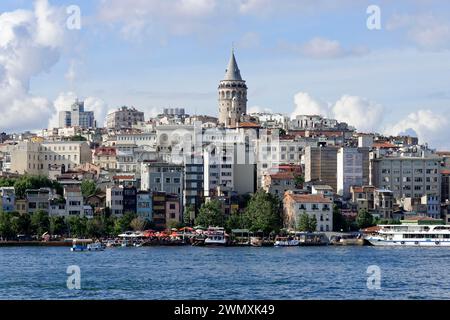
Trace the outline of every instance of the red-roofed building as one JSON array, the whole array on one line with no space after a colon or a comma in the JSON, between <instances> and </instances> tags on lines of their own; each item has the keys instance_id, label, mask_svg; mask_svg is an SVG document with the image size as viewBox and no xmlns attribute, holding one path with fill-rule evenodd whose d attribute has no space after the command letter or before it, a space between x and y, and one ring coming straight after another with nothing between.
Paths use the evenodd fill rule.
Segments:
<instances>
[{"instance_id":1,"label":"red-roofed building","mask_svg":"<svg viewBox=\"0 0 450 320\"><path fill-rule=\"evenodd\" d=\"M287 191L284 196L283 203L283 214L284 226L289 229L296 229L300 220L300 216L304 213L308 214L310 218L315 217L317 221L316 231L332 231L333 227L333 211L332 213L333 204L332 200L320 194L296 194L291 191Z\"/></svg>"},{"instance_id":2,"label":"red-roofed building","mask_svg":"<svg viewBox=\"0 0 450 320\"><path fill-rule=\"evenodd\" d=\"M117 169L117 155L116 148L110 147L100 147L95 150L93 159L94 163L95 164L106 170L113 170Z\"/></svg>"},{"instance_id":3,"label":"red-roofed building","mask_svg":"<svg viewBox=\"0 0 450 320\"><path fill-rule=\"evenodd\" d=\"M295 173L291 171L286 171L284 172L268 173L263 176L263 188L266 192L277 196L281 199L283 198L284 194L287 190L292 190L296 189L295 180Z\"/></svg>"}]
</instances>

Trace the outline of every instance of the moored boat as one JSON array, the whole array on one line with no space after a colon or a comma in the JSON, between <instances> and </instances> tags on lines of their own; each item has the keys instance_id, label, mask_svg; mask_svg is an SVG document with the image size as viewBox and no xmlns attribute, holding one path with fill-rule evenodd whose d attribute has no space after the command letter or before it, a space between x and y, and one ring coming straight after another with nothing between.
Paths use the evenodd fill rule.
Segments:
<instances>
[{"instance_id":1,"label":"moored boat","mask_svg":"<svg viewBox=\"0 0 450 320\"><path fill-rule=\"evenodd\" d=\"M227 236L225 232L225 229L221 227L209 227L206 232L206 238L203 243L207 246L223 246L227 245Z\"/></svg>"},{"instance_id":2,"label":"moored boat","mask_svg":"<svg viewBox=\"0 0 450 320\"><path fill-rule=\"evenodd\" d=\"M291 238L292 237L277 237L275 240L274 246L277 247L284 247L299 246L300 242L299 240Z\"/></svg>"},{"instance_id":3,"label":"moored boat","mask_svg":"<svg viewBox=\"0 0 450 320\"><path fill-rule=\"evenodd\" d=\"M450 247L450 225L430 225L408 224L401 224L399 225L378 225L379 229L363 237L372 245L377 246L415 246L438 247Z\"/></svg>"}]
</instances>

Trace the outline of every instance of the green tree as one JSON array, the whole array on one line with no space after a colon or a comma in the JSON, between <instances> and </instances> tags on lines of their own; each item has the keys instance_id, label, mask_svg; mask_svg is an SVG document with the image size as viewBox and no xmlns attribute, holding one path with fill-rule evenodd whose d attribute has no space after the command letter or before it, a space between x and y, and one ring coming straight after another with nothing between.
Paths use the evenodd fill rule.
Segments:
<instances>
[{"instance_id":1,"label":"green tree","mask_svg":"<svg viewBox=\"0 0 450 320\"><path fill-rule=\"evenodd\" d=\"M309 215L305 212L303 212L300 216L299 218L298 225L297 227L299 231L303 231L305 232L310 231L310 222Z\"/></svg>"},{"instance_id":2,"label":"green tree","mask_svg":"<svg viewBox=\"0 0 450 320\"><path fill-rule=\"evenodd\" d=\"M135 213L127 212L123 215L123 216L115 220L114 227L114 233L117 234L130 230L132 220L138 217Z\"/></svg>"},{"instance_id":3,"label":"green tree","mask_svg":"<svg viewBox=\"0 0 450 320\"><path fill-rule=\"evenodd\" d=\"M213 226L224 226L225 219L222 210L221 202L215 199L203 204L200 209L197 217L195 220L196 224L206 227Z\"/></svg>"},{"instance_id":4,"label":"green tree","mask_svg":"<svg viewBox=\"0 0 450 320\"><path fill-rule=\"evenodd\" d=\"M16 236L17 234L30 235L31 233L31 219L29 214L24 214L14 213L11 221L12 223L12 227Z\"/></svg>"},{"instance_id":5,"label":"green tree","mask_svg":"<svg viewBox=\"0 0 450 320\"><path fill-rule=\"evenodd\" d=\"M39 211L34 212L31 217L31 227L33 234L38 235L36 236L41 237L45 232L49 232L50 230L50 222L48 213L45 212L41 210L37 210Z\"/></svg>"},{"instance_id":6,"label":"green tree","mask_svg":"<svg viewBox=\"0 0 450 320\"><path fill-rule=\"evenodd\" d=\"M265 233L269 233L273 231L278 232L282 226L282 221L280 213L281 211L281 203L277 197L260 189L252 196L244 213L244 224L252 231L257 231L261 230Z\"/></svg>"},{"instance_id":7,"label":"green tree","mask_svg":"<svg viewBox=\"0 0 450 320\"><path fill-rule=\"evenodd\" d=\"M84 217L82 218L78 216L72 216L74 217L69 217L66 221L68 226L69 232L71 237L77 237L82 238L87 236L87 225L88 219Z\"/></svg>"},{"instance_id":8,"label":"green tree","mask_svg":"<svg viewBox=\"0 0 450 320\"><path fill-rule=\"evenodd\" d=\"M86 225L86 233L88 237L99 238L106 235L106 227L104 221L104 220L99 217L96 217L92 219L88 219Z\"/></svg>"},{"instance_id":9,"label":"green tree","mask_svg":"<svg viewBox=\"0 0 450 320\"><path fill-rule=\"evenodd\" d=\"M50 188L56 190L57 194L62 195L63 193L63 189L61 185L56 181L52 181L46 177L43 176L25 175L15 179L13 185L15 189L16 197L19 198L24 198L26 190L29 189ZM8 181L9 184L12 181Z\"/></svg>"},{"instance_id":10,"label":"green tree","mask_svg":"<svg viewBox=\"0 0 450 320\"><path fill-rule=\"evenodd\" d=\"M246 228L245 222L244 219L244 215L238 210L233 210L232 214L228 217L226 221L225 226L227 230L238 229L242 229Z\"/></svg>"},{"instance_id":11,"label":"green tree","mask_svg":"<svg viewBox=\"0 0 450 320\"><path fill-rule=\"evenodd\" d=\"M64 235L67 231L67 226L64 217L58 217L53 216L51 217L50 218L50 233L53 235Z\"/></svg>"},{"instance_id":12,"label":"green tree","mask_svg":"<svg viewBox=\"0 0 450 320\"><path fill-rule=\"evenodd\" d=\"M305 181L304 176L301 174L294 174L294 179L295 187L298 188L302 188Z\"/></svg>"},{"instance_id":13,"label":"green tree","mask_svg":"<svg viewBox=\"0 0 450 320\"><path fill-rule=\"evenodd\" d=\"M11 220L12 216L10 213L4 212L0 212L0 234L1 238L6 239L10 239L14 236L14 232L12 222Z\"/></svg>"},{"instance_id":14,"label":"green tree","mask_svg":"<svg viewBox=\"0 0 450 320\"><path fill-rule=\"evenodd\" d=\"M83 180L81 184L81 189L83 197L86 198L96 193L97 189L96 183L92 180L86 179L88 180Z\"/></svg>"},{"instance_id":15,"label":"green tree","mask_svg":"<svg viewBox=\"0 0 450 320\"><path fill-rule=\"evenodd\" d=\"M195 217L195 209L193 205L188 205L190 206L187 206L183 216L183 221L185 225L191 225L192 221L192 217Z\"/></svg>"},{"instance_id":16,"label":"green tree","mask_svg":"<svg viewBox=\"0 0 450 320\"><path fill-rule=\"evenodd\" d=\"M357 217L356 218L356 224L359 229L361 229L369 227L374 225L374 221L373 217L368 210L364 209L361 209L358 213Z\"/></svg>"},{"instance_id":17,"label":"green tree","mask_svg":"<svg viewBox=\"0 0 450 320\"><path fill-rule=\"evenodd\" d=\"M333 230L338 232L342 230L343 231L347 231L348 229L348 227L345 219L342 214L341 210L339 209L337 205L334 205L333 208Z\"/></svg>"},{"instance_id":18,"label":"green tree","mask_svg":"<svg viewBox=\"0 0 450 320\"><path fill-rule=\"evenodd\" d=\"M135 231L141 231L145 230L146 225L146 221L141 217L135 217L130 223L130 227Z\"/></svg>"}]
</instances>

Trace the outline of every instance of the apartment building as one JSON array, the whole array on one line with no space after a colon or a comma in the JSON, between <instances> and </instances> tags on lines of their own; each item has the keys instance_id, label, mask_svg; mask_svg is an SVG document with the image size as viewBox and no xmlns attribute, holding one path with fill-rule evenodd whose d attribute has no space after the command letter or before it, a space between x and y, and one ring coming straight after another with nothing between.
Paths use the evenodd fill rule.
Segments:
<instances>
[{"instance_id":1,"label":"apartment building","mask_svg":"<svg viewBox=\"0 0 450 320\"><path fill-rule=\"evenodd\" d=\"M94 151L93 162L96 165L105 170L116 170L117 168L117 163L116 148L112 147L101 147L99 148L98 148Z\"/></svg>"},{"instance_id":2,"label":"apartment building","mask_svg":"<svg viewBox=\"0 0 450 320\"><path fill-rule=\"evenodd\" d=\"M15 211L15 200L16 200L14 187L1 187L0 190L0 211L7 212L11 212Z\"/></svg>"},{"instance_id":3,"label":"apartment building","mask_svg":"<svg viewBox=\"0 0 450 320\"><path fill-rule=\"evenodd\" d=\"M137 206L136 212L138 216L147 221L151 222L153 219L152 214L153 210L152 205L152 196L151 192L147 191L137 191L136 198L136 208Z\"/></svg>"},{"instance_id":4,"label":"apartment building","mask_svg":"<svg viewBox=\"0 0 450 320\"><path fill-rule=\"evenodd\" d=\"M441 189L440 157L433 155L429 155L420 157L400 156L387 156L371 159L371 184L378 188L391 190L394 194L395 199L408 198L420 198L425 195L434 195L440 197Z\"/></svg>"},{"instance_id":5,"label":"apartment building","mask_svg":"<svg viewBox=\"0 0 450 320\"><path fill-rule=\"evenodd\" d=\"M361 186L369 184L369 148L353 148L343 147L338 149L337 154L337 194L341 195L345 199L349 199L351 195L350 190L350 186Z\"/></svg>"},{"instance_id":6,"label":"apartment building","mask_svg":"<svg viewBox=\"0 0 450 320\"><path fill-rule=\"evenodd\" d=\"M134 126L132 125L136 125L140 122L144 122L144 112L138 111L134 107L128 108L130 107L123 106L117 110L107 115L107 128L116 130L125 129L130 129Z\"/></svg>"},{"instance_id":7,"label":"apartment building","mask_svg":"<svg viewBox=\"0 0 450 320\"><path fill-rule=\"evenodd\" d=\"M106 190L106 207L110 209L111 215L116 216L121 216L124 214L123 197L123 186L111 186L113 187L108 187Z\"/></svg>"},{"instance_id":8,"label":"apartment building","mask_svg":"<svg viewBox=\"0 0 450 320\"><path fill-rule=\"evenodd\" d=\"M95 128L97 126L95 125L94 112L92 111L85 111L84 105L84 101L77 101L72 104L70 111L61 111L59 114L59 128L72 127L79 127L85 129L91 128Z\"/></svg>"},{"instance_id":9,"label":"apartment building","mask_svg":"<svg viewBox=\"0 0 450 320\"><path fill-rule=\"evenodd\" d=\"M63 171L71 169L79 165L92 162L92 153L87 142L70 141L58 142L49 141L43 142L21 141L17 145L11 152L11 172L22 174L43 175L48 176L52 167L58 167Z\"/></svg>"},{"instance_id":10,"label":"apartment building","mask_svg":"<svg viewBox=\"0 0 450 320\"><path fill-rule=\"evenodd\" d=\"M315 217L317 221L317 226L316 231L332 231L333 227L333 204L332 200L320 194L297 194L289 191L284 194L283 204L284 216L283 214L284 225L286 228L296 230L301 216L304 212L308 214L310 218Z\"/></svg>"},{"instance_id":11,"label":"apartment building","mask_svg":"<svg viewBox=\"0 0 450 320\"><path fill-rule=\"evenodd\" d=\"M331 186L334 192L338 191L337 190L337 154L338 148L330 146L322 146L314 147L308 146L305 150L304 165L305 163L305 181L308 182L312 181Z\"/></svg>"}]
</instances>

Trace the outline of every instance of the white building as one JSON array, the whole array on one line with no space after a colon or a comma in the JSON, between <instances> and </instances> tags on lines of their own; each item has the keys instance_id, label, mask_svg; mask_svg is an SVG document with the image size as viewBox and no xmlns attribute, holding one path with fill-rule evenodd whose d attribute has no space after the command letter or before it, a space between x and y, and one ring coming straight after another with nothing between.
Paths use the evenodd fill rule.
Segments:
<instances>
[{"instance_id":1,"label":"white building","mask_svg":"<svg viewBox=\"0 0 450 320\"><path fill-rule=\"evenodd\" d=\"M72 104L70 111L61 111L59 114L59 128L72 127L78 127L87 129L88 128L95 128L94 111L85 111L84 106L84 102L78 100Z\"/></svg>"},{"instance_id":2,"label":"white building","mask_svg":"<svg viewBox=\"0 0 450 320\"><path fill-rule=\"evenodd\" d=\"M339 148L337 155L337 193L347 199L351 197L350 190L350 186L358 186L367 185L369 181L369 149L365 148Z\"/></svg>"},{"instance_id":3,"label":"white building","mask_svg":"<svg viewBox=\"0 0 450 320\"><path fill-rule=\"evenodd\" d=\"M113 187L108 187L106 190L106 207L110 208L111 215L116 216L122 216L123 214L123 193L124 189L123 186L111 186Z\"/></svg>"},{"instance_id":4,"label":"white building","mask_svg":"<svg viewBox=\"0 0 450 320\"><path fill-rule=\"evenodd\" d=\"M300 220L300 216L305 212L310 218L315 217L317 221L316 231L332 231L333 227L333 213L332 209L333 203L330 199L320 194L313 195L311 194L297 194L288 191L285 194L283 202L284 217L283 218L285 227L289 229L296 229Z\"/></svg>"}]
</instances>

